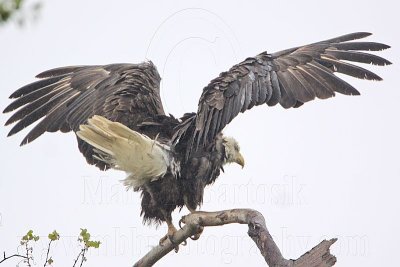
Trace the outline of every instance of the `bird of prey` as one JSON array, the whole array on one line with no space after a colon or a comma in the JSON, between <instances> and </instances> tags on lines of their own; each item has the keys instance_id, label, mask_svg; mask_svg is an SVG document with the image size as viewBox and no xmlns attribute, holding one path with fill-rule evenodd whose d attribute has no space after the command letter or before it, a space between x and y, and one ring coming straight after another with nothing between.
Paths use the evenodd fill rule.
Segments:
<instances>
[{"instance_id":1,"label":"bird of prey","mask_svg":"<svg viewBox=\"0 0 400 267\"><path fill-rule=\"evenodd\" d=\"M367 52L388 49L388 45L374 42L354 41L372 35L366 32L357 32L326 40L273 53L263 52L254 57L250 57L221 74L204 87L198 103L197 113L186 113L180 118L165 114L160 96L160 76L152 61L135 64L118 64L62 67L44 71L36 76L40 79L13 92L9 98L16 99L5 108L4 113L15 111L5 125L16 123L7 136L12 135L34 123L38 122L23 140L21 145L27 144L46 132L72 132L76 134L79 149L89 163L103 170L111 168L127 172L127 176L123 183L128 187L141 192L141 212L144 222L153 223L167 222L168 232L160 241L161 245L176 232L171 216L174 209L186 206L192 213L202 203L204 189L218 178L225 164L236 163L243 167L245 163L238 143L234 138L223 135L222 131L238 114L259 105L274 106L278 104L285 108L296 108L316 98L323 99L332 97L337 93L348 95L360 95L355 88L334 74L340 73L367 80L382 80L378 75L351 62L379 65L391 64L388 60Z\"/></svg>"}]
</instances>

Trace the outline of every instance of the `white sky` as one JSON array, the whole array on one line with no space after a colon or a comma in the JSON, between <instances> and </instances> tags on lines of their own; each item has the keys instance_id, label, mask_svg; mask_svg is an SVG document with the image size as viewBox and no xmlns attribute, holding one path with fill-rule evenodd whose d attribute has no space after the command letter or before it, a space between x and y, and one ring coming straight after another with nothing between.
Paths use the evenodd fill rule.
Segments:
<instances>
[{"instance_id":1,"label":"white sky","mask_svg":"<svg viewBox=\"0 0 400 267\"><path fill-rule=\"evenodd\" d=\"M400 38L398 31L399 19L396 1L338 1L326 3L322 1L255 1L251 3L227 1L153 1L149 3L129 1L44 1L44 8L38 22L22 29L12 25L0 29L1 72L0 110L9 104L8 96L19 87L34 80L34 75L46 69L67 65L139 62L151 58L162 76L162 96L166 110L177 116L187 111L194 111L202 89L212 78L245 58L267 50L271 52L356 31L369 31L375 34L367 40L387 43L394 48L380 54L396 64L385 67L368 67L383 77L382 83L345 78L361 91L361 97L342 97L309 103L296 110L260 107L236 118L224 132L238 139L247 162L245 169L230 165L214 185L206 190L204 211L243 207L255 208L265 215L270 231L286 258L296 258L325 238L339 237L332 249L338 260L337 266L391 266L397 259L400 218L399 199L400 173L399 154L400 146L398 68ZM5 136L12 127L0 127L0 135L2 171L0 181L0 252L14 253L21 237L29 228L44 236L56 228L63 237L53 249L55 266L72 266L72 259L79 253L75 240L80 228L85 227L103 243L98 251L92 252L86 266L130 266L150 249L166 231L166 227L148 227L141 224L139 194L126 191L119 182L125 175L119 172L102 172L87 164L79 152L73 134L46 134L28 146L18 147L27 130L9 139ZM206 230L199 241L191 241L177 254L171 253L159 262L159 266L182 266L189 261L192 267L209 265L260 266L265 263L246 233L247 226L230 225ZM38 260L46 244L41 241L36 248ZM188 211L174 213L175 222ZM8 115L0 115L0 124L4 124ZM15 261L10 261L3 266L15 266Z\"/></svg>"}]
</instances>

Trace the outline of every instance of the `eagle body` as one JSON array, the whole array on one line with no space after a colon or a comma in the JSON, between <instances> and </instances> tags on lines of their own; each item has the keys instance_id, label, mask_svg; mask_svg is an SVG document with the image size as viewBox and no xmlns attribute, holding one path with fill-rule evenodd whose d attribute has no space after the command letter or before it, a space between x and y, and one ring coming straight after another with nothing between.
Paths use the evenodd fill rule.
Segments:
<instances>
[{"instance_id":1,"label":"eagle body","mask_svg":"<svg viewBox=\"0 0 400 267\"><path fill-rule=\"evenodd\" d=\"M227 156L224 143L226 138L220 133L212 143L186 158L184 153L190 139L184 137L176 147L171 144L174 137L179 131L180 122L193 120L195 113L187 114L179 120L171 116L161 115L151 118L147 118L139 123L137 121L132 125L125 122L121 123L118 116L114 122L97 115L88 120L88 125L81 125L77 134L80 145L90 145L91 153L87 160L90 164L96 164L102 169L102 165L127 172L127 178L123 181L124 185L136 191L141 191L142 199L141 205L142 209L141 213L145 222L158 224L168 219L172 220L170 215L177 207L181 208L184 206L193 211L202 203L205 186L214 182L226 162ZM232 144L235 140L228 139Z\"/></svg>"},{"instance_id":2,"label":"eagle body","mask_svg":"<svg viewBox=\"0 0 400 267\"><path fill-rule=\"evenodd\" d=\"M286 109L299 107L310 100L331 98L337 93L348 95L359 95L358 90L335 74L340 73L361 79L382 80L378 75L360 66L361 64L390 65L389 61L372 53L390 48L383 43L358 41L372 34L364 32L357 32L318 42L273 53L263 52L256 56L248 58L222 73L205 86L199 100L197 112L187 113L178 119L165 113L160 96L160 76L152 61L135 64L128 63L90 66L70 66L48 70L36 76L41 79L20 88L9 96L14 100L3 111L13 113L5 125L16 123L8 134L11 136L34 123L38 122L22 141L21 145L27 144L46 132L74 132L77 136L79 150L90 164L104 170L112 168L126 172L127 176L124 183L127 187L142 192L141 213L145 222L154 223L167 222L169 238L176 231L170 215L176 208L186 206L192 213L202 202L205 187L213 183L220 175L225 164L234 163L245 166L237 140L223 135L222 131L238 114L264 104L271 106L279 105Z\"/></svg>"},{"instance_id":3,"label":"eagle body","mask_svg":"<svg viewBox=\"0 0 400 267\"><path fill-rule=\"evenodd\" d=\"M222 143L223 141L222 136L219 136L212 145L195 155L193 155L187 160L179 156L179 162L186 162L180 165L180 172L176 175L169 170L163 178L147 184L141 188L142 192L142 213L144 221L149 222L154 222L159 223L166 220L163 212L165 211L169 214L178 207L186 206L189 210L194 211L203 201L204 188L215 181L220 174L220 170L223 166L225 162L225 149ZM161 211L158 207L162 207Z\"/></svg>"},{"instance_id":4,"label":"eagle body","mask_svg":"<svg viewBox=\"0 0 400 267\"><path fill-rule=\"evenodd\" d=\"M88 158L89 163L94 159L112 168L126 171L128 175L123 184L137 191L141 191L142 197L142 209L141 213L145 222L152 223L160 223L170 217L171 212L176 208L185 206L191 210L195 210L202 203L204 188L215 181L227 160L228 155L224 143L227 139L221 134L216 137L214 142L191 155L187 160L183 155L189 139L181 141L179 146L172 146L171 143L181 120L192 119L195 114L193 112L178 120L171 116L159 115L150 122L146 121L140 123L139 127L133 127L136 131L118 122L113 122L97 115L88 120L88 125L82 125L77 133L79 139L93 147L94 156ZM119 142L126 146L118 146ZM235 143L232 139L229 143Z\"/></svg>"}]
</instances>

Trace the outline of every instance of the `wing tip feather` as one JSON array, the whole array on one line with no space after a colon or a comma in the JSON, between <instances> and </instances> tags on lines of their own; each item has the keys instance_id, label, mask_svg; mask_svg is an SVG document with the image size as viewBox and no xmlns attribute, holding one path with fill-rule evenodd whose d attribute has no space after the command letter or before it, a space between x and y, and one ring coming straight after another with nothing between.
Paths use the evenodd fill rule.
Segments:
<instances>
[{"instance_id":1,"label":"wing tip feather","mask_svg":"<svg viewBox=\"0 0 400 267\"><path fill-rule=\"evenodd\" d=\"M365 38L369 36L374 35L370 32L363 31L354 33L352 34L355 36L357 37L354 39L360 39Z\"/></svg>"},{"instance_id":2,"label":"wing tip feather","mask_svg":"<svg viewBox=\"0 0 400 267\"><path fill-rule=\"evenodd\" d=\"M35 139L37 138L34 138L30 139L30 132L28 135L24 137L25 138L21 141L20 145L21 147L31 142Z\"/></svg>"}]
</instances>

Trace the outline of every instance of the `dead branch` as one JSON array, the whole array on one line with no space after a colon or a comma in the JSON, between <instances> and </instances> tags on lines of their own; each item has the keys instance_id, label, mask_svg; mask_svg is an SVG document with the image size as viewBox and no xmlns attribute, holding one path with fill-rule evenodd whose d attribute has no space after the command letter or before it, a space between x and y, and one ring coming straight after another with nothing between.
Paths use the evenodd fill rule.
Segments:
<instances>
[{"instance_id":1,"label":"dead branch","mask_svg":"<svg viewBox=\"0 0 400 267\"><path fill-rule=\"evenodd\" d=\"M0 261L1 264L3 262L14 257L18 257L20 258L27 259L27 257L23 255L18 254L14 254L6 257L6 253L4 251L3 255L3 259L1 260Z\"/></svg>"},{"instance_id":2,"label":"dead branch","mask_svg":"<svg viewBox=\"0 0 400 267\"><path fill-rule=\"evenodd\" d=\"M210 212L198 211L182 217L181 221L186 225L173 235L173 243L180 244L188 238L198 233L202 227L213 226L219 226L233 223L244 224L248 224L248 234L256 244L269 267L329 267L334 265L336 261L336 257L330 254L330 247L337 239L325 240L296 260L288 260L283 257L279 249L267 229L264 217L260 212L250 209L233 209L224 211ZM156 262L175 248L175 245L168 239L163 246L159 245L153 248L134 265L134 267L152 266Z\"/></svg>"}]
</instances>

